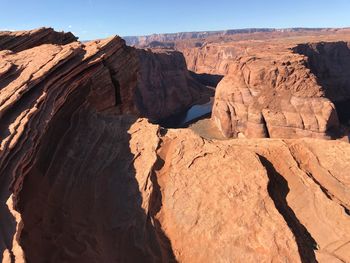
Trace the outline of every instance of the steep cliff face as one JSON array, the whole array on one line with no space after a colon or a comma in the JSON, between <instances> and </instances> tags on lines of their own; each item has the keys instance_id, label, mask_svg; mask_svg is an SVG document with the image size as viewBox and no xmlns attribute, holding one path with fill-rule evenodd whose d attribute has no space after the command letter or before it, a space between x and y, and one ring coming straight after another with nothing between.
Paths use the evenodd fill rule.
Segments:
<instances>
[{"instance_id":1,"label":"steep cliff face","mask_svg":"<svg viewBox=\"0 0 350 263\"><path fill-rule=\"evenodd\" d=\"M51 44L64 45L75 41L78 39L71 33L57 32L50 28L40 28L35 30L25 31L18 31L12 32L8 31L0 32L0 51L5 49L10 50L16 52L22 51L26 49L32 48L39 45L46 44Z\"/></svg>"},{"instance_id":2,"label":"steep cliff face","mask_svg":"<svg viewBox=\"0 0 350 263\"><path fill-rule=\"evenodd\" d=\"M344 124L350 115L349 110L345 105L349 98L349 81L350 59L348 45L344 42L337 43L322 43L299 45L291 49L283 48L276 48L266 49L252 56L247 55L242 56L231 63L229 72L220 83L217 89L213 111L213 117L221 130L226 137L236 137L240 134L249 137L295 138L300 137L332 138L338 136L340 129L339 118Z\"/></svg>"},{"instance_id":3,"label":"steep cliff face","mask_svg":"<svg viewBox=\"0 0 350 263\"><path fill-rule=\"evenodd\" d=\"M81 112L91 111L91 117L100 112L117 112L115 101L115 89L109 75L109 69L103 65L104 58L111 55L119 56L121 61L128 55L128 51L120 52L125 46L119 38L114 38L106 40L94 42L84 45L76 42L65 46L51 45L44 45L16 53L9 51L1 51L1 68L5 68L0 76L1 98L0 114L1 118L1 149L0 153L1 195L1 217L5 219L1 225L3 236L1 251L13 251L6 254L12 257L21 258L20 251L10 249L16 246L17 238L24 237L21 246L29 249L33 248L42 249L34 244L28 248L26 244L26 232L35 235L30 223L24 227L19 226L17 236L14 238L14 220L5 204L7 199L11 192L15 195L14 205L25 221L33 222L25 219L26 210L36 220L35 224L41 221L43 217L36 217L33 206L27 210L19 194L24 184L26 175L38 176L50 180L45 174L51 165L50 158L55 157L55 152L65 134L82 121L77 116ZM32 260L31 254L26 256L28 261L38 262L38 257L34 255ZM39 184L34 183L33 187L39 186ZM41 166L35 163L41 161ZM42 187L37 189L45 191ZM40 209L40 205L36 206Z\"/></svg>"},{"instance_id":4,"label":"steep cliff face","mask_svg":"<svg viewBox=\"0 0 350 263\"><path fill-rule=\"evenodd\" d=\"M185 48L178 48L183 53L187 63L189 70L194 72L198 74L202 74L221 75L223 76L227 74L229 69L230 64L240 55L244 53L244 48L237 45L227 45L223 43L221 44L205 44L201 47Z\"/></svg>"},{"instance_id":5,"label":"steep cliff face","mask_svg":"<svg viewBox=\"0 0 350 263\"><path fill-rule=\"evenodd\" d=\"M99 81L112 88L113 92L106 94L106 99L110 101L116 101L113 109L120 113L129 113L143 115L156 121L185 110L198 101L208 100L209 97L213 95L211 91L196 81L190 76L186 66L186 63L181 53L173 51L161 50L156 50L153 52L150 50L140 50L125 46L124 41L120 41L120 49L115 53L105 53L103 61L106 71L100 77ZM3 32L0 36L0 49L12 50L13 52L17 52L44 44L51 44L62 45L73 42L77 39L70 33L59 33L54 31L50 28L42 28L38 30L14 32ZM0 73L10 71L4 78L7 83L16 78L16 70L9 63L3 63L0 67ZM123 58L119 57L122 53L126 54ZM95 44L86 44L92 46Z\"/></svg>"},{"instance_id":6,"label":"steep cliff face","mask_svg":"<svg viewBox=\"0 0 350 263\"><path fill-rule=\"evenodd\" d=\"M350 43L341 41L331 43L327 42L303 44L296 46L293 50L297 53L307 56L308 67L317 78L317 82L324 88L327 99L328 98L335 104L340 119L343 123L347 123L350 119L350 110L349 106L350 98Z\"/></svg>"},{"instance_id":7,"label":"steep cliff face","mask_svg":"<svg viewBox=\"0 0 350 263\"><path fill-rule=\"evenodd\" d=\"M137 51L140 62L140 69L138 75L138 80L136 98L136 103L141 112L150 119L163 119L167 117L171 114L175 114L183 111L193 104L208 101L210 96L214 96L214 92L193 79L188 72L185 60L183 56L180 52L167 50L139 50Z\"/></svg>"},{"instance_id":8,"label":"steep cliff face","mask_svg":"<svg viewBox=\"0 0 350 263\"><path fill-rule=\"evenodd\" d=\"M140 207L141 197L134 181L133 156L129 148L130 136L127 132L136 119L125 114L150 116L157 120L178 110L184 110L202 96L203 87L189 76L183 57L180 53L163 52L155 53L137 50L126 46L123 40L116 37L84 44L74 42L63 46L44 44L18 52L7 50L0 51L0 85L1 149L0 153L1 195L1 213L3 220L1 232L4 236L1 242L1 256L18 260L23 257L22 247L29 262L40 262L44 258L54 262L74 259L77 252L81 261L135 261L142 258L151 262L161 257L164 249L155 240L148 244L148 239L156 240L155 230L141 227L149 224L147 216ZM167 92L167 84L172 84L171 94L159 96L160 106L147 100ZM86 171L86 164L97 158L106 161L103 165L99 160L91 171ZM110 214L124 209L125 215L110 220ZM88 224L89 228L78 235L79 224ZM12 192L15 199L8 209L6 202ZM115 242L120 244L119 252L106 243ZM115 176L115 168L121 175L115 177L115 183L111 183L109 174ZM120 199L112 197L117 189L120 185ZM116 201L106 209L103 205L113 199ZM63 247L67 242L73 244L72 248ZM17 227L14 219L23 221ZM191 95L184 99L179 94ZM130 242L125 240L125 236L130 236ZM122 160L123 167L115 160ZM150 161L144 168L154 164ZM98 191L91 190L99 185ZM20 212L19 217L13 208ZM90 207L96 201L96 207ZM85 216L90 213L91 219ZM142 146L137 142L137 148Z\"/></svg>"},{"instance_id":9,"label":"steep cliff face","mask_svg":"<svg viewBox=\"0 0 350 263\"><path fill-rule=\"evenodd\" d=\"M166 130L137 117L140 113L133 96L137 89L145 107L149 94L157 94L156 89L169 86L175 92L171 82L179 80L179 87L194 85L184 68L183 56L175 52L156 52L140 51L127 47L119 37L83 44L76 42L63 46L46 44L16 53L8 50L0 51L0 256L4 262L214 262L222 261L267 262L346 262L350 260L350 210L349 179L346 173L350 168L350 145L344 142L309 139L282 140L278 139L206 140L189 130ZM252 63L259 58L246 60L239 81L248 80L250 94L258 93L268 79L273 93L313 99L322 99L326 106L329 101L322 97L324 93L313 74L304 71L304 61L299 54L287 53L290 63L272 62L268 56L260 58L260 65ZM268 93L256 102L276 106L283 105ZM163 114L163 106L170 111L175 107L154 105ZM165 95L162 100L166 101L171 98ZM198 94L190 89L189 94Z\"/></svg>"}]
</instances>

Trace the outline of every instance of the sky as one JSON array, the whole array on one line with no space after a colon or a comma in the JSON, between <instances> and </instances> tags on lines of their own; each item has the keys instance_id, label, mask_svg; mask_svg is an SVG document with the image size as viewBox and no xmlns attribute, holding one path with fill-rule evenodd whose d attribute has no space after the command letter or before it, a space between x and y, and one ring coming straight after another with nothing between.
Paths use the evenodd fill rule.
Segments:
<instances>
[{"instance_id":1,"label":"sky","mask_svg":"<svg viewBox=\"0 0 350 263\"><path fill-rule=\"evenodd\" d=\"M234 29L245 28L263 28L318 27L350 27L350 0L295 0L291 1L275 0L176 0L169 1L163 0L83 0L0 0L0 30L26 30L41 27L52 27L58 31L71 31L82 40L88 40L107 37L113 35L127 36L136 35L146 35L156 33L164 33Z\"/></svg>"}]
</instances>

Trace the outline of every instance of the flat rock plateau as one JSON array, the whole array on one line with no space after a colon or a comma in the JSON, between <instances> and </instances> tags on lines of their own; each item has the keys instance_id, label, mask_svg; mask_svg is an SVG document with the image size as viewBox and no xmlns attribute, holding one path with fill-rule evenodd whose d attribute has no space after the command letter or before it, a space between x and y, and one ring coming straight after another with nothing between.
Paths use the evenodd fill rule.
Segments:
<instances>
[{"instance_id":1,"label":"flat rock plateau","mask_svg":"<svg viewBox=\"0 0 350 263\"><path fill-rule=\"evenodd\" d=\"M132 48L119 36L81 43L72 33L56 32L49 27L29 31L0 32L0 257L3 262L270 262L350 262L350 148L349 144L350 104L350 29L245 30L241 31L163 35L126 39ZM198 120L187 128L172 129L159 124L163 120L185 112L193 106L213 101L212 116Z\"/></svg>"}]
</instances>

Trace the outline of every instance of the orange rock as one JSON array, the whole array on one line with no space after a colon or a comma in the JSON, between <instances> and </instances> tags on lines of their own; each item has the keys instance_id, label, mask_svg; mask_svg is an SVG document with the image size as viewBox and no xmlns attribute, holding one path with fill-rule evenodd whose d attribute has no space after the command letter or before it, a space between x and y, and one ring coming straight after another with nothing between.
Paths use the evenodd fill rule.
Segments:
<instances>
[{"instance_id":1,"label":"orange rock","mask_svg":"<svg viewBox=\"0 0 350 263\"><path fill-rule=\"evenodd\" d=\"M189 94L194 94L193 99L173 98L188 105L201 95L201 86L192 79L184 68L183 56L176 52L138 51L129 47L118 37L83 44L75 42L62 46L46 44L18 52L6 50L0 52L0 251L4 262L170 262L326 262L349 262L350 212L349 179L346 172L350 169L350 145L344 142L313 139L248 139L224 140L204 139L189 129L168 130L149 123L146 119L136 119L140 114L133 96L138 87L145 99L159 93L174 81L179 80L179 87ZM284 59L273 64L268 56L246 61L242 69L237 69L237 76L228 75L220 85L233 81L239 92L225 98L244 103L254 99L255 93L260 92L255 103L264 106L259 108L271 127L280 120L265 109L287 113L290 105L306 115L305 120L314 116L326 119L330 112L317 109L317 103L331 104L313 75L305 71L305 65L299 61L300 54L285 52L291 65L283 64ZM153 106L164 116L179 107L166 95L162 104ZM314 115L300 106L305 99L315 103L309 105ZM259 112L248 111L252 119L259 120ZM296 114L290 116L291 124L297 123ZM278 98L282 94L290 100ZM152 74L163 74L159 79ZM295 71L289 72L289 65Z\"/></svg>"}]
</instances>

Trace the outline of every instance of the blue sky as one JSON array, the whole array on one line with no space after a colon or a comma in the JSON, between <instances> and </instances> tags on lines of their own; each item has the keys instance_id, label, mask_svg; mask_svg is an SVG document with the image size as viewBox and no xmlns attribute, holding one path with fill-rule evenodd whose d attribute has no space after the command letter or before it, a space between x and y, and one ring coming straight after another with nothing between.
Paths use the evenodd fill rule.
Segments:
<instances>
[{"instance_id":1,"label":"blue sky","mask_svg":"<svg viewBox=\"0 0 350 263\"><path fill-rule=\"evenodd\" d=\"M259 27L274 27L278 28L293 27L350 27L350 0L296 0L292 1L262 0L175 0L171 1L149 0L56 0L0 0L0 30L6 29L17 30L30 29L45 26L53 27L57 30L72 31L82 40L100 38L116 34L123 36L130 35L140 35L156 33L167 33L185 31L199 31Z\"/></svg>"}]
</instances>

